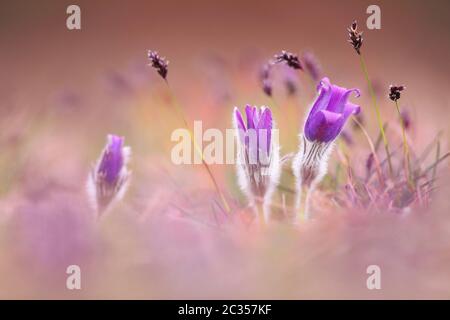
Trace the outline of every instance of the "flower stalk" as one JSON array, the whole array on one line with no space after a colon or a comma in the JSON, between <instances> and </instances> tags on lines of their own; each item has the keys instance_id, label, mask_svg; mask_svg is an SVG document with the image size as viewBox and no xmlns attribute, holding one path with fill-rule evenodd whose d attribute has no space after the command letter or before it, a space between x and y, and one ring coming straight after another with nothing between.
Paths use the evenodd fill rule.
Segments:
<instances>
[{"instance_id":1,"label":"flower stalk","mask_svg":"<svg viewBox=\"0 0 450 320\"><path fill-rule=\"evenodd\" d=\"M299 150L294 159L292 166L293 171L296 178L296 196L297 222L309 219L311 217L310 206L310 201L312 193L323 178L327 172L329 155L331 154L333 148L334 142L342 131L347 119L352 115L360 113L360 107L348 101L350 93L355 92L359 97L360 93L358 89L348 89L331 84L328 78L323 78L320 82L317 88L318 94L310 110L304 126L304 131L300 136L300 141Z\"/></svg>"},{"instance_id":2,"label":"flower stalk","mask_svg":"<svg viewBox=\"0 0 450 320\"><path fill-rule=\"evenodd\" d=\"M393 177L393 168L390 154L389 145L385 132L381 117L381 114L378 106L376 97L374 89L368 73L365 61L362 55L363 54L359 54L361 68L364 74L366 81L368 85L372 100L379 128L382 138L386 154L389 170L390 176Z\"/></svg>"},{"instance_id":3,"label":"flower stalk","mask_svg":"<svg viewBox=\"0 0 450 320\"><path fill-rule=\"evenodd\" d=\"M404 163L405 171L405 177L411 189L414 189L414 183L412 179L411 170L410 157L409 146L407 141L406 132L406 126L405 122L404 117L401 112L398 102L400 98L400 92L406 88L403 86L395 86L391 85L389 89L389 97L395 104L396 109L398 114L402 132L403 148L405 164Z\"/></svg>"},{"instance_id":4,"label":"flower stalk","mask_svg":"<svg viewBox=\"0 0 450 320\"><path fill-rule=\"evenodd\" d=\"M176 112L182 120L186 129L187 129L195 150L199 156L202 162L202 164L206 170L209 177L210 178L226 212L230 214L231 209L215 178L210 167L206 162L204 158L203 152L201 148L198 144L194 137L192 130L189 125L186 117L171 87L167 78L168 70L168 66L169 62L165 60L165 58L160 57L157 52L149 50L148 55L151 65L158 73L162 77L164 81L167 86L170 97L174 108Z\"/></svg>"},{"instance_id":5,"label":"flower stalk","mask_svg":"<svg viewBox=\"0 0 450 320\"><path fill-rule=\"evenodd\" d=\"M388 163L390 176L393 177L393 170L389 148L389 144L384 130L380 111L378 106L376 97L374 89L371 81L369 75L365 61L361 52L361 49L363 41L362 32L358 32L358 26L356 20L354 20L349 28L347 29L349 33L349 39L348 41L352 46L356 52L359 56L360 61L360 65L364 75L370 91L379 129L381 133L384 145Z\"/></svg>"}]
</instances>

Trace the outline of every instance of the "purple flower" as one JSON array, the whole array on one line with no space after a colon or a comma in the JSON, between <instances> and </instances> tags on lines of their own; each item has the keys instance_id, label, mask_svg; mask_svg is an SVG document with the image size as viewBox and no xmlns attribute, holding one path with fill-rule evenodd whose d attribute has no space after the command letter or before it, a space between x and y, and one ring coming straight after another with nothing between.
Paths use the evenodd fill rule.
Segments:
<instances>
[{"instance_id":1,"label":"purple flower","mask_svg":"<svg viewBox=\"0 0 450 320\"><path fill-rule=\"evenodd\" d=\"M293 69L286 66L283 70L284 72L284 84L288 95L291 96L296 94L299 88L298 82L298 78L297 73Z\"/></svg>"},{"instance_id":2,"label":"purple flower","mask_svg":"<svg viewBox=\"0 0 450 320\"><path fill-rule=\"evenodd\" d=\"M401 112L401 117L405 130L408 130L410 128L411 124L411 117L409 111L405 109L404 108Z\"/></svg>"},{"instance_id":3,"label":"purple flower","mask_svg":"<svg viewBox=\"0 0 450 320\"><path fill-rule=\"evenodd\" d=\"M260 218L262 213L266 222L269 221L271 214L270 208L272 195L279 181L281 172L279 148L278 147L278 136L273 134L278 132L274 130L274 123L272 117L272 113L268 107L263 107L259 108L248 105L245 108L245 114L248 122L244 122L244 118L238 108L234 108L233 115L233 119L234 125L239 134L238 141L237 174L240 188L244 193ZM261 202L263 206L262 211L255 204Z\"/></svg>"},{"instance_id":4,"label":"purple flower","mask_svg":"<svg viewBox=\"0 0 450 320\"><path fill-rule=\"evenodd\" d=\"M123 146L124 138L117 136L113 135L109 135L108 140L108 144L102 156L100 164L97 172L99 176L108 184L112 185L116 183L120 176L120 172L122 169L124 161L122 150Z\"/></svg>"},{"instance_id":5,"label":"purple flower","mask_svg":"<svg viewBox=\"0 0 450 320\"><path fill-rule=\"evenodd\" d=\"M273 127L272 122L272 114L270 109L264 106L258 109L257 107L247 105L245 109L247 120L247 125L245 125L242 115L238 108L235 106L234 114L235 120L241 141L245 146L249 154L251 154L250 159L256 159L252 157L259 157L260 151L265 151L266 155L270 155L271 141L271 132Z\"/></svg>"},{"instance_id":6,"label":"purple flower","mask_svg":"<svg viewBox=\"0 0 450 320\"><path fill-rule=\"evenodd\" d=\"M266 63L261 70L260 75L260 79L262 84L262 88L265 94L270 97L271 95L272 97L272 82L270 78L270 73L272 66L270 63Z\"/></svg>"},{"instance_id":7,"label":"purple flower","mask_svg":"<svg viewBox=\"0 0 450 320\"><path fill-rule=\"evenodd\" d=\"M346 130L343 130L341 133L341 137L344 142L349 146L353 145L354 143L353 138L350 132Z\"/></svg>"},{"instance_id":8,"label":"purple flower","mask_svg":"<svg viewBox=\"0 0 450 320\"><path fill-rule=\"evenodd\" d=\"M353 92L355 92L359 98L360 92L358 89L348 89L331 84L328 78L324 77L320 82L317 89L319 93L314 103L306 121L304 131L306 138L310 141L316 141L328 143L334 140L341 132L346 121L350 115L360 113L360 107L352 103L348 102L349 95Z\"/></svg>"},{"instance_id":9,"label":"purple flower","mask_svg":"<svg viewBox=\"0 0 450 320\"><path fill-rule=\"evenodd\" d=\"M238 143L237 172L240 188L246 195L253 206L258 202L262 202L263 206L264 221L268 221L270 217L270 205L272 195L279 181L281 170L279 157L278 136L274 135L274 124L271 111L268 107L264 107L258 108L253 106L247 105L245 111L247 121L245 122L241 113L237 107L233 111L233 120L235 127L238 131Z\"/></svg>"},{"instance_id":10,"label":"purple flower","mask_svg":"<svg viewBox=\"0 0 450 320\"><path fill-rule=\"evenodd\" d=\"M310 52L305 52L302 57L303 58L303 62L306 70L314 81L318 81L320 78L322 74L322 69L319 62L318 61L314 54Z\"/></svg>"},{"instance_id":11,"label":"purple flower","mask_svg":"<svg viewBox=\"0 0 450 320\"><path fill-rule=\"evenodd\" d=\"M88 183L88 192L91 198L94 208L99 212L101 212L108 208L113 201L118 200L123 197L127 187L129 175L129 172L126 166L129 156L130 151L129 147L124 147L124 138L114 135L108 135L108 141L96 166L89 176Z\"/></svg>"}]
</instances>

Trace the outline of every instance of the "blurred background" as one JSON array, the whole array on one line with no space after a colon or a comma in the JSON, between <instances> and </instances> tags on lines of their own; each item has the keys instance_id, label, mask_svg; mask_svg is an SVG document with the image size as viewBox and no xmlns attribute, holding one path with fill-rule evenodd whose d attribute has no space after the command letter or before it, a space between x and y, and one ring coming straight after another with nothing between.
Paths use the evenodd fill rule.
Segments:
<instances>
[{"instance_id":1,"label":"blurred background","mask_svg":"<svg viewBox=\"0 0 450 320\"><path fill-rule=\"evenodd\" d=\"M300 235L284 226L266 235L247 233L236 236L218 236L216 231L181 220L179 207L188 207L195 219L210 215L214 190L200 166L175 166L170 164L171 132L182 125L170 105L171 97L161 78L148 66L147 49L156 50L170 61L168 79L190 122L201 119L204 127L231 128L231 109L247 104L276 106L276 121L287 128L281 137L283 154L296 151L296 136L308 106L314 98L314 89L307 77L299 76L298 95L289 98L281 85L275 87L274 100L263 95L258 78L261 65L282 49L297 53L312 52L320 62L322 73L341 86L361 88L363 95L359 99L370 135L375 139L377 132L373 111L357 55L347 41L347 26L356 18L364 35L363 53L386 121L396 121L397 113L387 94L390 83L407 85L399 104L410 112L415 128L410 137L419 153L440 133L442 154L448 150L450 46L450 1L375 1L381 7L381 30L366 30L366 9L373 1L196 1L91 0L67 1L1 1L0 5L0 180L0 298L381 298L450 297L449 253L448 186L441 185L434 209L434 218L415 217L405 222L384 217L364 222L331 218ZM84 188L87 175L103 146L108 132L122 135L133 151L132 165L133 183L123 204L101 225L92 225ZM369 292L365 287L365 266L375 260L392 272L386 276L392 285L380 293ZM213 170L225 193L236 206L243 203L234 178L234 167L214 165ZM75 293L65 290L65 266L77 262L85 270L87 289ZM66 9L72 3L81 7L81 30L68 30ZM354 149L351 158L354 163L365 161L369 149ZM449 167L447 161L441 168L445 178ZM292 251L300 254L291 259Z\"/></svg>"}]
</instances>

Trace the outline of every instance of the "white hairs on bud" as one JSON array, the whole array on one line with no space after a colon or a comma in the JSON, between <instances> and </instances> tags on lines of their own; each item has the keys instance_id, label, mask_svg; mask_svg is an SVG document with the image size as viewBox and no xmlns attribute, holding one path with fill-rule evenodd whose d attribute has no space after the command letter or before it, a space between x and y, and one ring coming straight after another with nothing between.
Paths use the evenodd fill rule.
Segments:
<instances>
[{"instance_id":1,"label":"white hairs on bud","mask_svg":"<svg viewBox=\"0 0 450 320\"><path fill-rule=\"evenodd\" d=\"M236 129L237 151L237 158L236 169L239 187L248 199L250 205L256 208L258 201L262 201L265 222L268 222L271 215L271 203L273 194L279 182L281 173L281 168L279 151L280 149L278 141L279 137L277 131L275 128L275 122L272 120L272 131L269 156L270 157L268 166L260 166L257 164L249 164L247 160L250 157L246 153L246 147L239 137L239 127L236 121L235 112L233 112L233 124ZM260 195L255 193L255 186L252 181L258 186L262 186L264 194Z\"/></svg>"},{"instance_id":2,"label":"white hairs on bud","mask_svg":"<svg viewBox=\"0 0 450 320\"><path fill-rule=\"evenodd\" d=\"M304 135L300 135L300 141L299 150L292 163L292 168L294 175L296 178L296 207L297 211L301 208L302 196L303 192L307 195L304 201L304 209L306 218L310 217L309 206L309 197L311 192L315 189L317 185L323 178L327 172L328 168L328 160L335 143L312 142L307 139Z\"/></svg>"}]
</instances>

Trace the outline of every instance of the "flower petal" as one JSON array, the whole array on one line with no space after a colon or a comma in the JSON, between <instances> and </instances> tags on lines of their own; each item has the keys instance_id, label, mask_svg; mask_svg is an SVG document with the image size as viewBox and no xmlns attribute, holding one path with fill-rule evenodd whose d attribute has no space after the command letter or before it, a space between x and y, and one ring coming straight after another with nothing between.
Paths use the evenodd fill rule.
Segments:
<instances>
[{"instance_id":1,"label":"flower petal","mask_svg":"<svg viewBox=\"0 0 450 320\"><path fill-rule=\"evenodd\" d=\"M259 110L261 110L261 117L260 117L257 129L258 129L258 139L259 147L267 152L267 156L270 152L271 134L273 124L272 121L272 117L271 110L268 108L263 107ZM266 130L262 133L261 130Z\"/></svg>"},{"instance_id":2,"label":"flower petal","mask_svg":"<svg viewBox=\"0 0 450 320\"><path fill-rule=\"evenodd\" d=\"M347 102L345 105L343 114L346 120L349 117L347 116L359 114L361 109L359 105L354 104L350 102Z\"/></svg>"},{"instance_id":3,"label":"flower petal","mask_svg":"<svg viewBox=\"0 0 450 320\"><path fill-rule=\"evenodd\" d=\"M242 115L240 111L237 107L235 107L234 112L234 121L235 127L238 132L239 138L242 144L243 143L248 143L248 137L246 140L246 134L245 136L246 130L246 129L244 121Z\"/></svg>"},{"instance_id":4,"label":"flower petal","mask_svg":"<svg viewBox=\"0 0 450 320\"><path fill-rule=\"evenodd\" d=\"M331 85L328 78L325 77L320 81L318 86L317 87L318 94L314 102L310 112L309 115L310 117L319 111L325 109L329 103L329 102L331 95Z\"/></svg>"},{"instance_id":5,"label":"flower petal","mask_svg":"<svg viewBox=\"0 0 450 320\"><path fill-rule=\"evenodd\" d=\"M234 116L235 124L237 129L246 130L245 124L243 120L242 115L240 111L236 106L234 109Z\"/></svg>"},{"instance_id":6,"label":"flower petal","mask_svg":"<svg viewBox=\"0 0 450 320\"><path fill-rule=\"evenodd\" d=\"M109 134L108 137L108 142L106 147L103 153L99 167L99 171L104 177L107 182L113 184L116 180L122 168L123 164L123 157L122 150L124 139L125 138L114 135Z\"/></svg>"},{"instance_id":7,"label":"flower petal","mask_svg":"<svg viewBox=\"0 0 450 320\"><path fill-rule=\"evenodd\" d=\"M245 110L247 118L247 129L256 129L256 126L257 122L255 122L256 114L256 107L250 106L251 105L246 105Z\"/></svg>"},{"instance_id":8,"label":"flower petal","mask_svg":"<svg viewBox=\"0 0 450 320\"><path fill-rule=\"evenodd\" d=\"M340 130L343 117L341 114L328 111L324 110L320 110L317 114L307 121L305 128L305 132L306 138L310 141L314 141L329 142L336 138Z\"/></svg>"}]
</instances>

